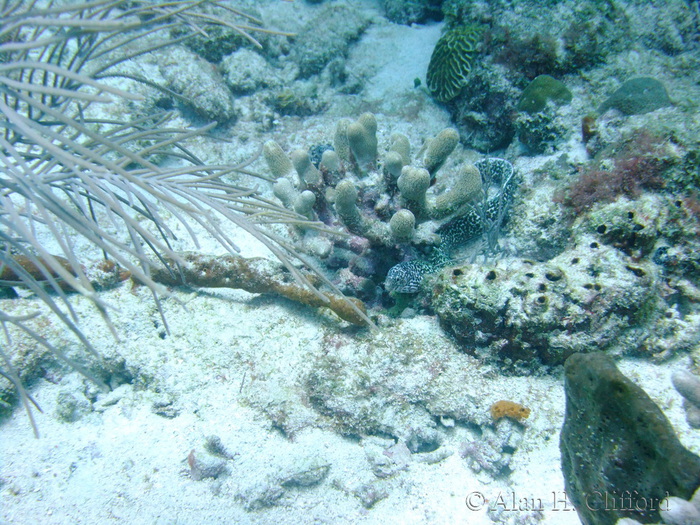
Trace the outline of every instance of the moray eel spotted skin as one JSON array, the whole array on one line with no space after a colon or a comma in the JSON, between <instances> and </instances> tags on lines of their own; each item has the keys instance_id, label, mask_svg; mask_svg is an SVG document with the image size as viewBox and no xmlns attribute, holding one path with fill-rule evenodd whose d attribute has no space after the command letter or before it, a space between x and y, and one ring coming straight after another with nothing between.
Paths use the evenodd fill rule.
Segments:
<instances>
[{"instance_id":1,"label":"moray eel spotted skin","mask_svg":"<svg viewBox=\"0 0 700 525\"><path fill-rule=\"evenodd\" d=\"M441 236L441 244L433 248L426 259L414 259L397 264L390 269L385 280L385 287L389 292L408 293L415 293L419 291L421 283L425 275L436 272L445 266L451 261L450 252L470 240L482 234L484 230L482 215L477 209L472 208L466 214L451 220L438 228L436 232ZM487 224L491 224L503 218L503 214L511 201L515 187L512 164L503 159L489 158L478 161L475 165L483 174L485 170L491 170L492 179L501 181L501 192L487 202L484 212Z\"/></svg>"}]
</instances>

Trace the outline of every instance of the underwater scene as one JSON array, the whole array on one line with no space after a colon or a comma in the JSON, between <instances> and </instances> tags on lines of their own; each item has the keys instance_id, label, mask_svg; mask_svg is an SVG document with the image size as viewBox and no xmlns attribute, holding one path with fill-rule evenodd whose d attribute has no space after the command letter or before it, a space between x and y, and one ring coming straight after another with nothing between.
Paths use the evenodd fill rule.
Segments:
<instances>
[{"instance_id":1,"label":"underwater scene","mask_svg":"<svg viewBox=\"0 0 700 525\"><path fill-rule=\"evenodd\" d=\"M0 524L313 524L700 525L700 4L689 0L92 0L0 0Z\"/></svg>"}]
</instances>

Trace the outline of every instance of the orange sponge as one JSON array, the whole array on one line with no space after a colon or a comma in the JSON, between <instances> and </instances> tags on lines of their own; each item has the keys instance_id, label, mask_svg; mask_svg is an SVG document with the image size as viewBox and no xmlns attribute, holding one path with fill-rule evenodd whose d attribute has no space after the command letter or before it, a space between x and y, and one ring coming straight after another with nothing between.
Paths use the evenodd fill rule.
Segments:
<instances>
[{"instance_id":1,"label":"orange sponge","mask_svg":"<svg viewBox=\"0 0 700 525\"><path fill-rule=\"evenodd\" d=\"M504 400L496 401L491 407L490 410L492 418L496 421L504 417L508 417L515 420L520 421L528 418L530 414L530 409L518 403Z\"/></svg>"}]
</instances>

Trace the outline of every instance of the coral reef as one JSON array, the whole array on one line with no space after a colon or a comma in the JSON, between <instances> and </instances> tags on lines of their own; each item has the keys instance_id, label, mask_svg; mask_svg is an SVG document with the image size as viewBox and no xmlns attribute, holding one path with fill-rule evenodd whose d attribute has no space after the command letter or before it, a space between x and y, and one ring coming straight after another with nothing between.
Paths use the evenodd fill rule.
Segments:
<instances>
[{"instance_id":1,"label":"coral reef","mask_svg":"<svg viewBox=\"0 0 700 525\"><path fill-rule=\"evenodd\" d=\"M687 3L680 0L669 2L663 16L651 15L655 8L643 2L632 2L624 7L609 3L602 7L592 2L553 2L519 3L516 9L506 1L483 3L460 0L446 0L442 5L449 32L461 27L479 27L478 55L469 54L469 73L454 84L457 88L450 92L447 106L465 144L483 152L492 152L508 147L516 136L514 122L518 115L516 106L522 98L523 91L537 76L546 75L572 81L606 61L621 63L612 75L627 79L631 74L627 60L630 53L646 52L645 43L671 55L690 54L696 44L697 15ZM625 114L638 114L668 105L670 101L661 82L648 77L653 73L636 66L638 78L601 106L601 111L618 105ZM532 148L537 154L546 150L540 147ZM542 9L547 9L548 16L542 17ZM647 22L651 19L658 21L656 26Z\"/></svg>"},{"instance_id":2,"label":"coral reef","mask_svg":"<svg viewBox=\"0 0 700 525\"><path fill-rule=\"evenodd\" d=\"M200 18L173 18L173 53L148 52L125 61L100 79L147 99L107 105L98 113L89 98L107 95L89 86L77 90L75 122L100 131L125 114L147 119L155 107L172 111L173 123L212 121L198 136L147 132L144 119L109 136L132 156L120 165L141 185L178 179L215 200L192 200L188 192L129 193L121 186L105 220L99 186L78 187L78 226L89 221L93 207L104 229L92 239L117 241L139 274L119 288L104 289L131 276L115 258L95 270L71 231L58 242L76 249L76 257L27 258L7 248L0 278L22 301L1 299L2 319L14 345L8 361L45 409L42 420L59 446L13 440L0 476L3 501L0 520L22 516L39 523L58 508L75 522L114 514L127 521L219 522L222 501L230 522L343 521L453 522L458 519L529 525L576 514L502 508L506 494L540 497L562 484L557 432L562 420L562 365L573 352L601 351L625 358L624 368L656 388L655 397L679 424L678 435L697 454L696 435L683 424L680 395L668 390L666 359L696 360L688 369L697 374L700 333L700 241L697 1L385 0L379 2L216 0L216 7L191 0L156 5L161 13L194 5ZM650 478L700 474L697 457L680 452L658 410L603 358L574 356L567 361L567 416L562 443L568 487L582 502L596 490L635 490L653 499L662 493ZM79 347L65 327L42 316L41 289L55 298L82 273L106 307L119 306L111 316L121 341L112 341L81 295L59 307L79 320L105 359L84 366L116 391L105 393L58 365L22 331L20 323L75 356ZM23 27L21 35L44 34L64 46L46 57L130 40L137 30L103 38L59 24L46 32ZM275 27L287 28L297 36L263 33L264 48L228 27L211 27L207 18L227 11L235 22L238 8ZM674 101L658 108L637 91L597 106L626 79L657 77ZM672 524L696 519L699 499L687 490L661 502L660 518ZM697 405L698 378L686 372L673 375L691 426ZM29 200L0 219L44 230L52 225ZM216 212L228 209L248 233L270 236L266 247L242 240ZM93 3L97 16L72 19L70 2L53 2L59 20L103 24L101 2ZM464 514L465 490L487 497L488 511ZM60 130L60 114L49 118L37 108L35 132ZM5 119L5 147L25 148L14 121ZM152 13L133 1L108 3L124 13ZM239 244L249 258L225 253L215 240ZM249 255L300 254L285 265ZM117 232L118 210L126 207L136 219ZM431 20L442 2L447 23L402 27ZM25 37L0 46L0 61L8 48L35 45ZM232 173L226 168L260 151L260 158ZM2 422L11 437L23 422L11 415ZM143 149L154 166L174 169L164 175L137 159ZM144 70L158 91L127 76ZM37 166L36 145L28 145L24 165ZM40 289L13 290L28 275ZM118 439L107 442L91 434L98 427ZM430 48L445 29L424 79ZM171 503L163 509L144 503L142 496ZM157 285L159 302L149 302L149 280ZM105 481L85 496L85 479ZM81 130L64 138L89 146ZM68 142L52 141L55 154L64 154ZM669 97L651 82L652 100ZM180 159L188 161L195 173L178 172ZM39 91L42 102L63 96ZM31 183L31 177L16 177L15 186ZM600 511L589 523L612 518ZM166 247L152 253L154 237ZM194 244L212 256L189 252ZM61 160L66 173L79 168Z\"/></svg>"},{"instance_id":3,"label":"coral reef","mask_svg":"<svg viewBox=\"0 0 700 525\"><path fill-rule=\"evenodd\" d=\"M344 228L349 237L319 237L318 232L296 228L297 246L321 259L327 268L339 271L336 278L342 291L369 301L381 300L379 286L390 268L405 259L412 258L426 268L414 279L416 287L425 273L436 270L449 259L449 251L497 222L501 223L515 186L512 168L507 161L499 159L481 160L475 166L465 162L458 166L444 167L458 145L457 131L447 128L425 144L413 161L408 138L400 134L391 134L388 148L381 159L378 152L379 141L376 117L367 112L354 121L343 119L338 122L332 146L293 151L288 158L277 144L267 143L262 151L270 171L275 178L274 193L285 206L309 217L317 218L329 226ZM487 175L502 189L495 197L482 189L482 179ZM387 288L402 291L413 286L392 286L400 280L390 279ZM289 173L290 165L294 167L294 173Z\"/></svg>"},{"instance_id":4,"label":"coral reef","mask_svg":"<svg viewBox=\"0 0 700 525\"><path fill-rule=\"evenodd\" d=\"M685 449L677 438L673 428L659 408L644 391L621 373L611 358L601 353L573 354L565 364L566 412L560 442L563 470L567 495L575 505L581 520L587 525L613 525L622 517L636 518L645 523L659 520L660 502L669 495L689 500L700 484L700 457ZM649 505L607 505L602 499L605 495L620 498L625 494L639 495Z\"/></svg>"}]
</instances>

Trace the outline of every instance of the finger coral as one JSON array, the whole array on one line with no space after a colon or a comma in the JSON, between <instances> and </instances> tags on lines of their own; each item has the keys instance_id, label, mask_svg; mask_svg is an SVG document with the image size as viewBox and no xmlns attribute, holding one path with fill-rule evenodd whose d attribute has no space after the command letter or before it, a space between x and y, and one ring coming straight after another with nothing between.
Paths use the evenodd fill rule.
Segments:
<instances>
[{"instance_id":1,"label":"finger coral","mask_svg":"<svg viewBox=\"0 0 700 525\"><path fill-rule=\"evenodd\" d=\"M382 138L375 115L366 112L355 121L343 119L338 122L333 139L333 149L324 149L319 161L299 163L294 161L303 155L306 161L319 155L311 155L320 145L310 147L308 153L300 150L291 153L296 173L278 178L273 191L284 205L310 218L317 218L330 227L343 229L349 237L323 237L304 226L295 228L296 248L319 257L326 267L337 271L335 279L342 291L369 301L381 301L381 284L391 267L401 263L405 265L393 270L384 284L386 290L407 293L416 292L423 276L442 267L449 261L451 250L488 230L497 231L503 221L515 187L512 165L504 159L484 159L475 164L452 161L460 139L456 130L447 127L428 141L413 159L410 141L402 134L394 133L389 136L387 149L381 156L378 148ZM288 166L279 153L281 149L268 143L265 147L267 165L273 174L282 173L278 166ZM312 192L316 199L308 198L305 209L297 208L298 196ZM307 174L312 170L321 174L311 179Z\"/></svg>"}]
</instances>

